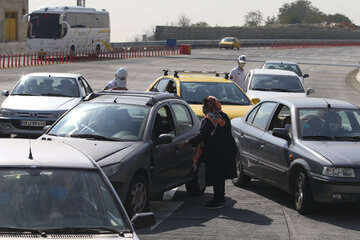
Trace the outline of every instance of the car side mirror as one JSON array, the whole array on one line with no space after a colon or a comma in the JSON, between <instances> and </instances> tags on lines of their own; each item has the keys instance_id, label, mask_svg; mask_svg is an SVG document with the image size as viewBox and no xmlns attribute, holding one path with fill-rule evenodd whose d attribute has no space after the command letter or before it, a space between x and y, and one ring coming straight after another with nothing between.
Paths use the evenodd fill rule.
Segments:
<instances>
[{"instance_id":1,"label":"car side mirror","mask_svg":"<svg viewBox=\"0 0 360 240\"><path fill-rule=\"evenodd\" d=\"M287 129L283 128L274 128L272 134L273 136L281 138L286 140L289 141L291 140L290 136Z\"/></svg>"},{"instance_id":2,"label":"car side mirror","mask_svg":"<svg viewBox=\"0 0 360 240\"><path fill-rule=\"evenodd\" d=\"M253 105L256 105L259 101L260 103L260 99L258 98L252 98L251 101Z\"/></svg>"},{"instance_id":3,"label":"car side mirror","mask_svg":"<svg viewBox=\"0 0 360 240\"><path fill-rule=\"evenodd\" d=\"M9 96L9 91L7 90L2 90L2 95L6 97Z\"/></svg>"},{"instance_id":4,"label":"car side mirror","mask_svg":"<svg viewBox=\"0 0 360 240\"><path fill-rule=\"evenodd\" d=\"M50 129L51 125L47 125L43 127L43 133L45 133Z\"/></svg>"},{"instance_id":5,"label":"car side mirror","mask_svg":"<svg viewBox=\"0 0 360 240\"><path fill-rule=\"evenodd\" d=\"M30 15L31 14L25 14L24 16L23 14L22 21L24 23L26 23L26 21Z\"/></svg>"},{"instance_id":6,"label":"car side mirror","mask_svg":"<svg viewBox=\"0 0 360 240\"><path fill-rule=\"evenodd\" d=\"M135 230L144 228L149 227L155 224L156 222L156 217L154 213L152 212L147 212L143 213L137 213L132 217L131 221Z\"/></svg>"},{"instance_id":7,"label":"car side mirror","mask_svg":"<svg viewBox=\"0 0 360 240\"><path fill-rule=\"evenodd\" d=\"M309 76L309 74L305 74L304 73L303 78L308 78Z\"/></svg>"},{"instance_id":8,"label":"car side mirror","mask_svg":"<svg viewBox=\"0 0 360 240\"><path fill-rule=\"evenodd\" d=\"M306 93L306 95L314 94L315 93L315 89L311 88L307 88Z\"/></svg>"},{"instance_id":9,"label":"car side mirror","mask_svg":"<svg viewBox=\"0 0 360 240\"><path fill-rule=\"evenodd\" d=\"M156 145L167 144L171 143L173 138L171 134L161 134L155 141L155 143Z\"/></svg>"}]
</instances>

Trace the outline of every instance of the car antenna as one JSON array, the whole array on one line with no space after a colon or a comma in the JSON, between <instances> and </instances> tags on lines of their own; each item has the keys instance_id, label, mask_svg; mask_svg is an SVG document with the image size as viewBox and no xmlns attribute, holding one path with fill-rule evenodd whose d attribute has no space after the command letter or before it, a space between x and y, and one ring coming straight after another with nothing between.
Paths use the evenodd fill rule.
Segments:
<instances>
[{"instance_id":1,"label":"car antenna","mask_svg":"<svg viewBox=\"0 0 360 240\"><path fill-rule=\"evenodd\" d=\"M327 103L329 102L325 99L324 100L327 104L327 106L330 110L332 108L330 104L331 103Z\"/></svg>"}]
</instances>

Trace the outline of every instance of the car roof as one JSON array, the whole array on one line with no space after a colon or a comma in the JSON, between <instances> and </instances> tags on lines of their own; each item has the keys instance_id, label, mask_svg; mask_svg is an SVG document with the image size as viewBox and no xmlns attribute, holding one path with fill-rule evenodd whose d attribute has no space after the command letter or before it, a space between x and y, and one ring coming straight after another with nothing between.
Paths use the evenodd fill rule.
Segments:
<instances>
[{"instance_id":1,"label":"car roof","mask_svg":"<svg viewBox=\"0 0 360 240\"><path fill-rule=\"evenodd\" d=\"M168 99L174 99L182 101L178 96L173 94L160 92L135 91L121 90L106 90L93 93L83 100L85 101L98 102L105 102L120 103L129 104L144 105L153 106L157 102Z\"/></svg>"},{"instance_id":2,"label":"car roof","mask_svg":"<svg viewBox=\"0 0 360 240\"><path fill-rule=\"evenodd\" d=\"M269 60L265 61L265 65L267 63L271 63L284 64L290 64L297 65L297 63L296 62L284 61L272 60Z\"/></svg>"},{"instance_id":3,"label":"car roof","mask_svg":"<svg viewBox=\"0 0 360 240\"><path fill-rule=\"evenodd\" d=\"M250 69L252 70L248 70L253 72L253 74L258 74L275 75L282 75L295 76L299 77L298 76L295 72L286 70L272 69Z\"/></svg>"},{"instance_id":4,"label":"car roof","mask_svg":"<svg viewBox=\"0 0 360 240\"><path fill-rule=\"evenodd\" d=\"M336 108L358 109L359 109L359 107L345 101L334 99L327 98L305 97L283 97L279 98L269 98L265 100L268 101L273 101L289 105L291 105L296 108L329 108L327 107Z\"/></svg>"},{"instance_id":5,"label":"car roof","mask_svg":"<svg viewBox=\"0 0 360 240\"><path fill-rule=\"evenodd\" d=\"M97 167L90 158L83 153L68 144L57 142L58 143L43 140L23 139L0 139L0 147L1 151L0 158L0 167L60 167L71 168L94 169ZM32 159L30 156L30 148L31 150Z\"/></svg>"},{"instance_id":6,"label":"car roof","mask_svg":"<svg viewBox=\"0 0 360 240\"><path fill-rule=\"evenodd\" d=\"M82 75L74 73L58 73L42 72L38 72L34 73L31 73L24 76L34 76L51 77L64 77L73 78L77 78L81 76L82 76Z\"/></svg>"}]
</instances>

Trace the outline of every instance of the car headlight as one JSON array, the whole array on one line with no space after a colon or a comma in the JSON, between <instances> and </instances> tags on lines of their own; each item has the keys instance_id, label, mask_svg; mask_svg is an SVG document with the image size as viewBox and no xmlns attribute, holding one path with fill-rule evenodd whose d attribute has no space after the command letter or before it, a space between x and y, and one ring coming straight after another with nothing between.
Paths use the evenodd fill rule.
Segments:
<instances>
[{"instance_id":1,"label":"car headlight","mask_svg":"<svg viewBox=\"0 0 360 240\"><path fill-rule=\"evenodd\" d=\"M354 178L356 177L355 172L353 168L346 168L328 167L323 167L322 172L323 175L331 177L341 177L350 178Z\"/></svg>"},{"instance_id":2,"label":"car headlight","mask_svg":"<svg viewBox=\"0 0 360 240\"><path fill-rule=\"evenodd\" d=\"M102 167L101 167L103 171L107 177L110 177L116 173L120 170L123 164L122 162L114 164L113 164Z\"/></svg>"},{"instance_id":3,"label":"car headlight","mask_svg":"<svg viewBox=\"0 0 360 240\"><path fill-rule=\"evenodd\" d=\"M16 117L16 112L2 108L0 108L0 117Z\"/></svg>"}]
</instances>

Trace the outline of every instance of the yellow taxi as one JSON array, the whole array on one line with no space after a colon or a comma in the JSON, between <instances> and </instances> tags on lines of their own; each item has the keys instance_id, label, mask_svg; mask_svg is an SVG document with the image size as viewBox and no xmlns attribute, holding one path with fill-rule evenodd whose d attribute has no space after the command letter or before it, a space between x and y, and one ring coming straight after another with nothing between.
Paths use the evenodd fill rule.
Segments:
<instances>
[{"instance_id":1,"label":"yellow taxi","mask_svg":"<svg viewBox=\"0 0 360 240\"><path fill-rule=\"evenodd\" d=\"M228 73L219 72L191 71L180 71L174 70L174 74L170 75L168 70L164 70L164 75L156 80L148 87L147 91L162 92L167 92L177 94L181 98L188 102L188 103L199 118L203 118L204 114L202 111L202 102L203 98L210 95L218 98L222 105L222 110L228 115L230 119L244 116L253 105L257 103L260 99L256 98L250 100L247 96L241 89L241 88L232 81L228 79Z\"/></svg>"},{"instance_id":2,"label":"yellow taxi","mask_svg":"<svg viewBox=\"0 0 360 240\"><path fill-rule=\"evenodd\" d=\"M232 37L226 37L224 38L220 41L218 45L220 49L225 48L227 49L230 48L232 49L235 48L239 49L241 45L241 44L238 38Z\"/></svg>"}]
</instances>

